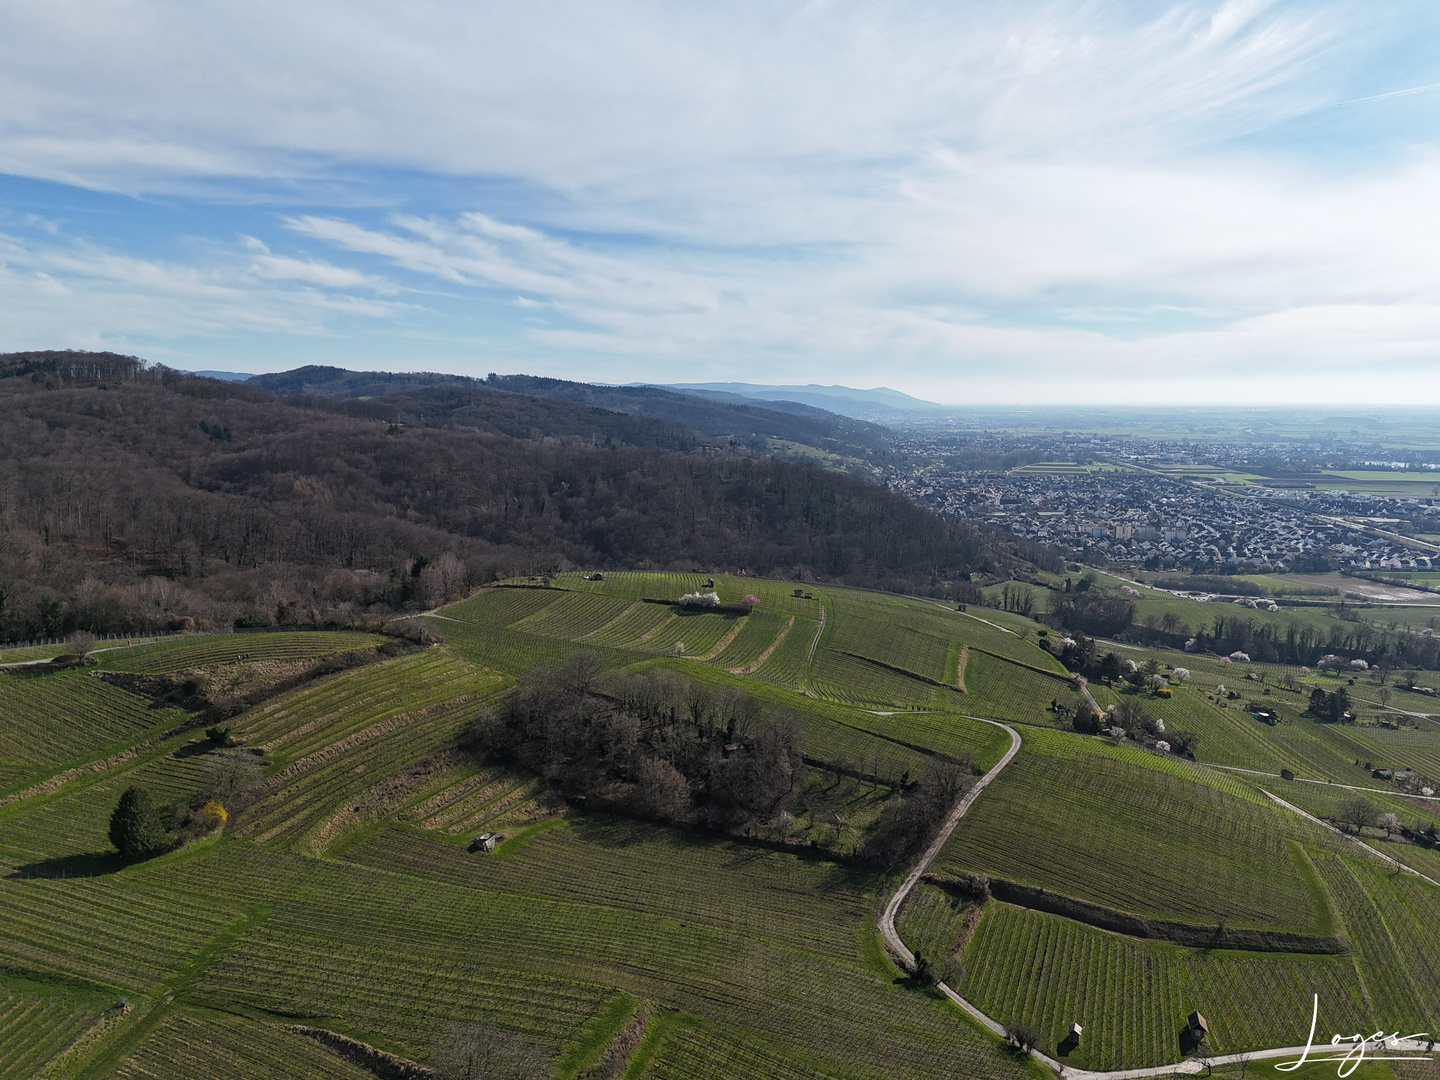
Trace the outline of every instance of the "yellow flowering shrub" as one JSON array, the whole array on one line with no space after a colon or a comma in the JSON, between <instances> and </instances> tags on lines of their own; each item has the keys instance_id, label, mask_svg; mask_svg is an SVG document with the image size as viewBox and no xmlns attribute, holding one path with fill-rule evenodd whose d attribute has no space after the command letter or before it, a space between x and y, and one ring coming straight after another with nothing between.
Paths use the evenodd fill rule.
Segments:
<instances>
[{"instance_id":1,"label":"yellow flowering shrub","mask_svg":"<svg viewBox=\"0 0 1440 1080\"><path fill-rule=\"evenodd\" d=\"M228 814L222 803L217 800L211 800L202 806L200 813L208 828L214 829L224 825L228 819Z\"/></svg>"}]
</instances>

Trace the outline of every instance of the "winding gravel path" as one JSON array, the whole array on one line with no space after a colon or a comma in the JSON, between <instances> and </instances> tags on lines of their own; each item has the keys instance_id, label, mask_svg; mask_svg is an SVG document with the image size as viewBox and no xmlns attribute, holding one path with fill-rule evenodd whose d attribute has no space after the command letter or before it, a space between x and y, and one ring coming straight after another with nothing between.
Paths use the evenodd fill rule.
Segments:
<instances>
[{"instance_id":1,"label":"winding gravel path","mask_svg":"<svg viewBox=\"0 0 1440 1080\"><path fill-rule=\"evenodd\" d=\"M1014 727L992 719L967 717L1004 729L1010 735L1010 746L1001 759L962 796L935 838L886 905L876 924L889 950L907 970L914 970L915 958L896 931L895 920L906 899L937 856L979 794L1014 759L1023 742ZM1219 1065L1279 1058L1298 1058L1307 1052L1305 1045L1257 1050L1227 1055L1198 1056L1168 1065L1112 1071L1090 1071L1071 1068L1035 1048L1030 1051L1035 1058L1068 1080L1136 1080L1173 1075L1194 1075ZM942 981L935 987L986 1028L1001 1037L1006 1037L1005 1028ZM1339 1061L1343 1055L1352 1052L1353 1043L1332 1046L1322 1037L1322 1043L1308 1049L1310 1060ZM1423 1041L1392 1040L1386 1045L1392 1055L1397 1051L1415 1052L1419 1060L1434 1060ZM1277 803L1306 818L1311 816L1267 792ZM1361 845L1388 862L1395 862L1367 845ZM1374 1056L1375 1045L1365 1049L1365 1056Z\"/></svg>"},{"instance_id":2,"label":"winding gravel path","mask_svg":"<svg viewBox=\"0 0 1440 1080\"><path fill-rule=\"evenodd\" d=\"M1010 735L1010 746L999 761L962 796L932 842L886 905L878 921L878 928L891 952L908 969L914 969L915 956L902 941L895 927L895 919L901 907L922 876L939 853L974 801L989 784L1016 756L1022 743L1019 733L1009 725L982 717L969 717L1003 729ZM937 982L936 987L980 1023L999 1036L1005 1037L1005 1028L943 982ZM1037 1058L1057 1071L1064 1068L1059 1062L1037 1051L1031 1051Z\"/></svg>"}]
</instances>

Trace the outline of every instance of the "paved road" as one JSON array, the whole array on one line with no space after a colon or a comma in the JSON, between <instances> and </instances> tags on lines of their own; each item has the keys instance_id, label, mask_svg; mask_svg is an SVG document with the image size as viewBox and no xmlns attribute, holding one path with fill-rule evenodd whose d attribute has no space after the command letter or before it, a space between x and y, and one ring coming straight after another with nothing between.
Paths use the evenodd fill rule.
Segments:
<instances>
[{"instance_id":1,"label":"paved road","mask_svg":"<svg viewBox=\"0 0 1440 1080\"><path fill-rule=\"evenodd\" d=\"M1353 1052L1354 1044L1348 1043L1333 1046L1327 1040L1311 1049L1304 1046L1265 1049L1233 1054L1191 1058L1174 1064L1147 1068L1104 1072L1073 1069L1067 1066L1061 1069L1061 1075L1068 1080L1141 1080L1145 1078L1175 1075L1194 1075L1217 1066L1279 1058L1299 1058L1308 1051L1309 1062L1336 1062L1338 1073L1345 1055ZM1394 1039L1385 1043L1388 1055L1384 1060L1435 1060L1435 1055L1426 1051L1426 1041ZM1379 1044L1366 1044L1364 1058L1374 1058ZM1395 1057L1395 1051L1414 1053L1414 1057Z\"/></svg>"}]
</instances>

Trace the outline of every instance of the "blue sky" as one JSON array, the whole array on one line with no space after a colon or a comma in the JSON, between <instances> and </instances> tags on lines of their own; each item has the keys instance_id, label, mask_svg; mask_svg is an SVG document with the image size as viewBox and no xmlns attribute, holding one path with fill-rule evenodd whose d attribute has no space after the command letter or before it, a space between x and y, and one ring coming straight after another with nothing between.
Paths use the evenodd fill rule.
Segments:
<instances>
[{"instance_id":1,"label":"blue sky","mask_svg":"<svg viewBox=\"0 0 1440 1080\"><path fill-rule=\"evenodd\" d=\"M320 362L367 368L529 372L592 380L883 384L941 402L1440 402L1440 6L1433 3L759 3L304 3L0 3L0 349L75 347L128 351L179 367L262 371Z\"/></svg>"}]
</instances>

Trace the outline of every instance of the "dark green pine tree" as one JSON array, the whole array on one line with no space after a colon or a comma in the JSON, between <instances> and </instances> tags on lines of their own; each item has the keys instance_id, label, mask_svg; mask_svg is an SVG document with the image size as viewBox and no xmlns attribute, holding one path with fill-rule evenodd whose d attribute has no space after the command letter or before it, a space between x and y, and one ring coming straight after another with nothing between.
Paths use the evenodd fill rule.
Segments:
<instances>
[{"instance_id":1,"label":"dark green pine tree","mask_svg":"<svg viewBox=\"0 0 1440 1080\"><path fill-rule=\"evenodd\" d=\"M109 828L109 839L126 859L145 859L161 853L167 845L167 838L160 811L154 804L148 792L132 785L122 795L112 815Z\"/></svg>"}]
</instances>

